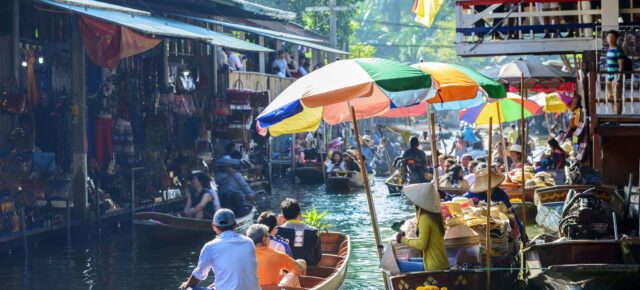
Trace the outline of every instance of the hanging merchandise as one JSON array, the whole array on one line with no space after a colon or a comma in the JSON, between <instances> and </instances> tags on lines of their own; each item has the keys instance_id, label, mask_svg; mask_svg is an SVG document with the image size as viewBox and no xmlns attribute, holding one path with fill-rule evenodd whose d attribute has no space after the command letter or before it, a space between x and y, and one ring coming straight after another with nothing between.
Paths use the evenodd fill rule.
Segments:
<instances>
[{"instance_id":1,"label":"hanging merchandise","mask_svg":"<svg viewBox=\"0 0 640 290\"><path fill-rule=\"evenodd\" d=\"M225 99L220 97L216 97L218 98L212 98L210 107L212 108L212 114L218 116L228 116L232 113L229 106Z\"/></svg>"},{"instance_id":2,"label":"hanging merchandise","mask_svg":"<svg viewBox=\"0 0 640 290\"><path fill-rule=\"evenodd\" d=\"M234 82L233 88L226 89L226 93L229 104L238 105L248 105L250 97L251 97L252 91L245 89L244 88L242 81L239 79Z\"/></svg>"},{"instance_id":3,"label":"hanging merchandise","mask_svg":"<svg viewBox=\"0 0 640 290\"><path fill-rule=\"evenodd\" d=\"M14 93L4 92L0 95L0 113L17 114L21 114L26 110L26 106L27 94Z\"/></svg>"},{"instance_id":4,"label":"hanging merchandise","mask_svg":"<svg viewBox=\"0 0 640 290\"><path fill-rule=\"evenodd\" d=\"M161 40L134 32L128 28L113 24L90 17L79 15L78 18L79 28L86 51L88 57L98 66L112 69L116 67L120 59L141 53L156 46Z\"/></svg>"},{"instance_id":5,"label":"hanging merchandise","mask_svg":"<svg viewBox=\"0 0 640 290\"><path fill-rule=\"evenodd\" d=\"M127 167L132 167L134 162L134 151L133 133L130 121L120 118L119 117L114 127L113 137L114 151L116 156L116 160L120 166Z\"/></svg>"},{"instance_id":6,"label":"hanging merchandise","mask_svg":"<svg viewBox=\"0 0 640 290\"><path fill-rule=\"evenodd\" d=\"M13 146L14 150L21 152L28 151L33 151L35 147L35 141L34 132L31 130L26 130L22 128L14 128L10 133L10 139Z\"/></svg>"},{"instance_id":7,"label":"hanging merchandise","mask_svg":"<svg viewBox=\"0 0 640 290\"><path fill-rule=\"evenodd\" d=\"M259 107L266 107L269 103L269 92L268 90L264 90L260 81L258 81L257 80L255 88L257 90L251 93L250 102L250 106L254 108Z\"/></svg>"}]
</instances>

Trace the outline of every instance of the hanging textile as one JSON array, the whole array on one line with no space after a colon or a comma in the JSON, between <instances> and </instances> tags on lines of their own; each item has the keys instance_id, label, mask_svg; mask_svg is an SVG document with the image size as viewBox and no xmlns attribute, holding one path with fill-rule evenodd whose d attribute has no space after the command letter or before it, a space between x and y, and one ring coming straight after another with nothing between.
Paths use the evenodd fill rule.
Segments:
<instances>
[{"instance_id":1,"label":"hanging textile","mask_svg":"<svg viewBox=\"0 0 640 290\"><path fill-rule=\"evenodd\" d=\"M90 17L79 15L79 28L86 51L88 57L98 66L112 69L116 67L119 59L138 54L154 47L163 40L137 33L125 27L113 24Z\"/></svg>"},{"instance_id":2,"label":"hanging textile","mask_svg":"<svg viewBox=\"0 0 640 290\"><path fill-rule=\"evenodd\" d=\"M412 10L413 13L415 13L415 21L430 28L438 12L443 4L444 0L415 0Z\"/></svg>"}]
</instances>

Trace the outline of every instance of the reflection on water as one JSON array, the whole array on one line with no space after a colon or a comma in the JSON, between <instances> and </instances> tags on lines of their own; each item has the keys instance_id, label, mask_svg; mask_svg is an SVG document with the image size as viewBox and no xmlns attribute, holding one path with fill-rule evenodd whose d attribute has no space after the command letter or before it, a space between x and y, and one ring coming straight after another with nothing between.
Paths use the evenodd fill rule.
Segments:
<instances>
[{"instance_id":1,"label":"reflection on water","mask_svg":"<svg viewBox=\"0 0 640 290\"><path fill-rule=\"evenodd\" d=\"M200 249L205 241L189 241L175 245L164 245L138 237L128 223L119 228L106 228L100 237L77 234L73 236L73 246L68 249L64 238L42 242L29 251L28 258L21 253L0 257L0 289L175 289L187 278L197 262ZM352 246L351 258L348 265L348 274L342 289L380 289L384 287L381 273L378 268L378 259L364 190L350 193L327 193L322 185L291 185L287 179L278 180L272 195L261 195L258 202L260 210L271 209L278 214L280 202L286 197L293 197L299 200L303 209L328 210L331 214L329 218L336 231L345 232L351 236ZM393 234L390 227L393 222L411 216L414 212L402 197L390 197L382 179L378 179L372 189L381 232L383 239ZM205 285L211 284L213 279L209 278Z\"/></svg>"}]
</instances>

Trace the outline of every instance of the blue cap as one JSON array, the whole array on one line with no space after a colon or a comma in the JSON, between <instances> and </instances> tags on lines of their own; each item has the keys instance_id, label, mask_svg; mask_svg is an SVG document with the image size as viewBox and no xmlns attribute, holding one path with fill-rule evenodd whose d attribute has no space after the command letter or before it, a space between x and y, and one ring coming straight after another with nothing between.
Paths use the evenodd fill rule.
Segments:
<instances>
[{"instance_id":1,"label":"blue cap","mask_svg":"<svg viewBox=\"0 0 640 290\"><path fill-rule=\"evenodd\" d=\"M213 220L214 225L218 227L226 227L231 226L235 224L235 214L229 209L224 208L219 210L215 213Z\"/></svg>"}]
</instances>

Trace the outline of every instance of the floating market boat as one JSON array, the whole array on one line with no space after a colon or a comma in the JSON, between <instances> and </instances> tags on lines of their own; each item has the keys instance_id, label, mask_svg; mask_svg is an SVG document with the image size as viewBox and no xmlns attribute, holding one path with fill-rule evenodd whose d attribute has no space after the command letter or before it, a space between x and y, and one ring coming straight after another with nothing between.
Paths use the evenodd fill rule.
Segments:
<instances>
[{"instance_id":1,"label":"floating market boat","mask_svg":"<svg viewBox=\"0 0 640 290\"><path fill-rule=\"evenodd\" d=\"M134 226L136 230L153 241L178 242L188 239L203 237L211 239L216 235L212 227L212 221L207 219L200 219L181 217L174 214L169 214L153 212L142 212L135 214ZM237 232L243 233L253 224L254 216L256 212L256 208L252 206L247 206L248 214L236 220L237 226Z\"/></svg>"},{"instance_id":2,"label":"floating market boat","mask_svg":"<svg viewBox=\"0 0 640 290\"><path fill-rule=\"evenodd\" d=\"M574 190L577 195L588 190L599 199L605 202L611 210L621 216L624 208L624 200L615 191L615 187L607 186L597 186L599 187L581 185L579 186L562 185L537 189L534 197L534 201L537 207L536 223L544 229L545 233L558 236L560 223L562 220L563 209L565 206L565 201L570 190ZM604 218L611 218L609 216Z\"/></svg>"},{"instance_id":3,"label":"floating market boat","mask_svg":"<svg viewBox=\"0 0 640 290\"><path fill-rule=\"evenodd\" d=\"M394 176L390 176L385 182L386 187L387 186L389 191L389 195L394 196L398 196L402 195L402 190L403 186L404 185L395 183L398 180L394 179Z\"/></svg>"},{"instance_id":4,"label":"floating market boat","mask_svg":"<svg viewBox=\"0 0 640 290\"><path fill-rule=\"evenodd\" d=\"M324 181L322 166L322 164L317 162L305 162L307 163L297 165L300 167L296 167L294 171L294 175L299 178L302 184L316 184L323 183Z\"/></svg>"},{"instance_id":5,"label":"floating market boat","mask_svg":"<svg viewBox=\"0 0 640 290\"><path fill-rule=\"evenodd\" d=\"M303 290L307 289L318 290L328 290L339 289L346 277L351 245L349 236L345 234L334 232L327 233L322 231L320 235L322 242L323 251L322 258L317 266L308 266L306 275L300 276L300 281L301 287L262 286L262 290Z\"/></svg>"},{"instance_id":6,"label":"floating market boat","mask_svg":"<svg viewBox=\"0 0 640 290\"><path fill-rule=\"evenodd\" d=\"M637 260L640 256L640 239L636 238L629 240L572 240L556 241L539 244L535 242L523 250L528 268L530 268L529 285L537 289L636 289L640 283L640 265Z\"/></svg>"},{"instance_id":7,"label":"floating market boat","mask_svg":"<svg viewBox=\"0 0 640 290\"><path fill-rule=\"evenodd\" d=\"M364 188L364 175L360 172L354 172L351 171L347 172L331 172L327 174L326 185L327 190L339 192L348 192L358 188ZM371 185L373 183L373 179L371 177L369 181Z\"/></svg>"}]
</instances>

